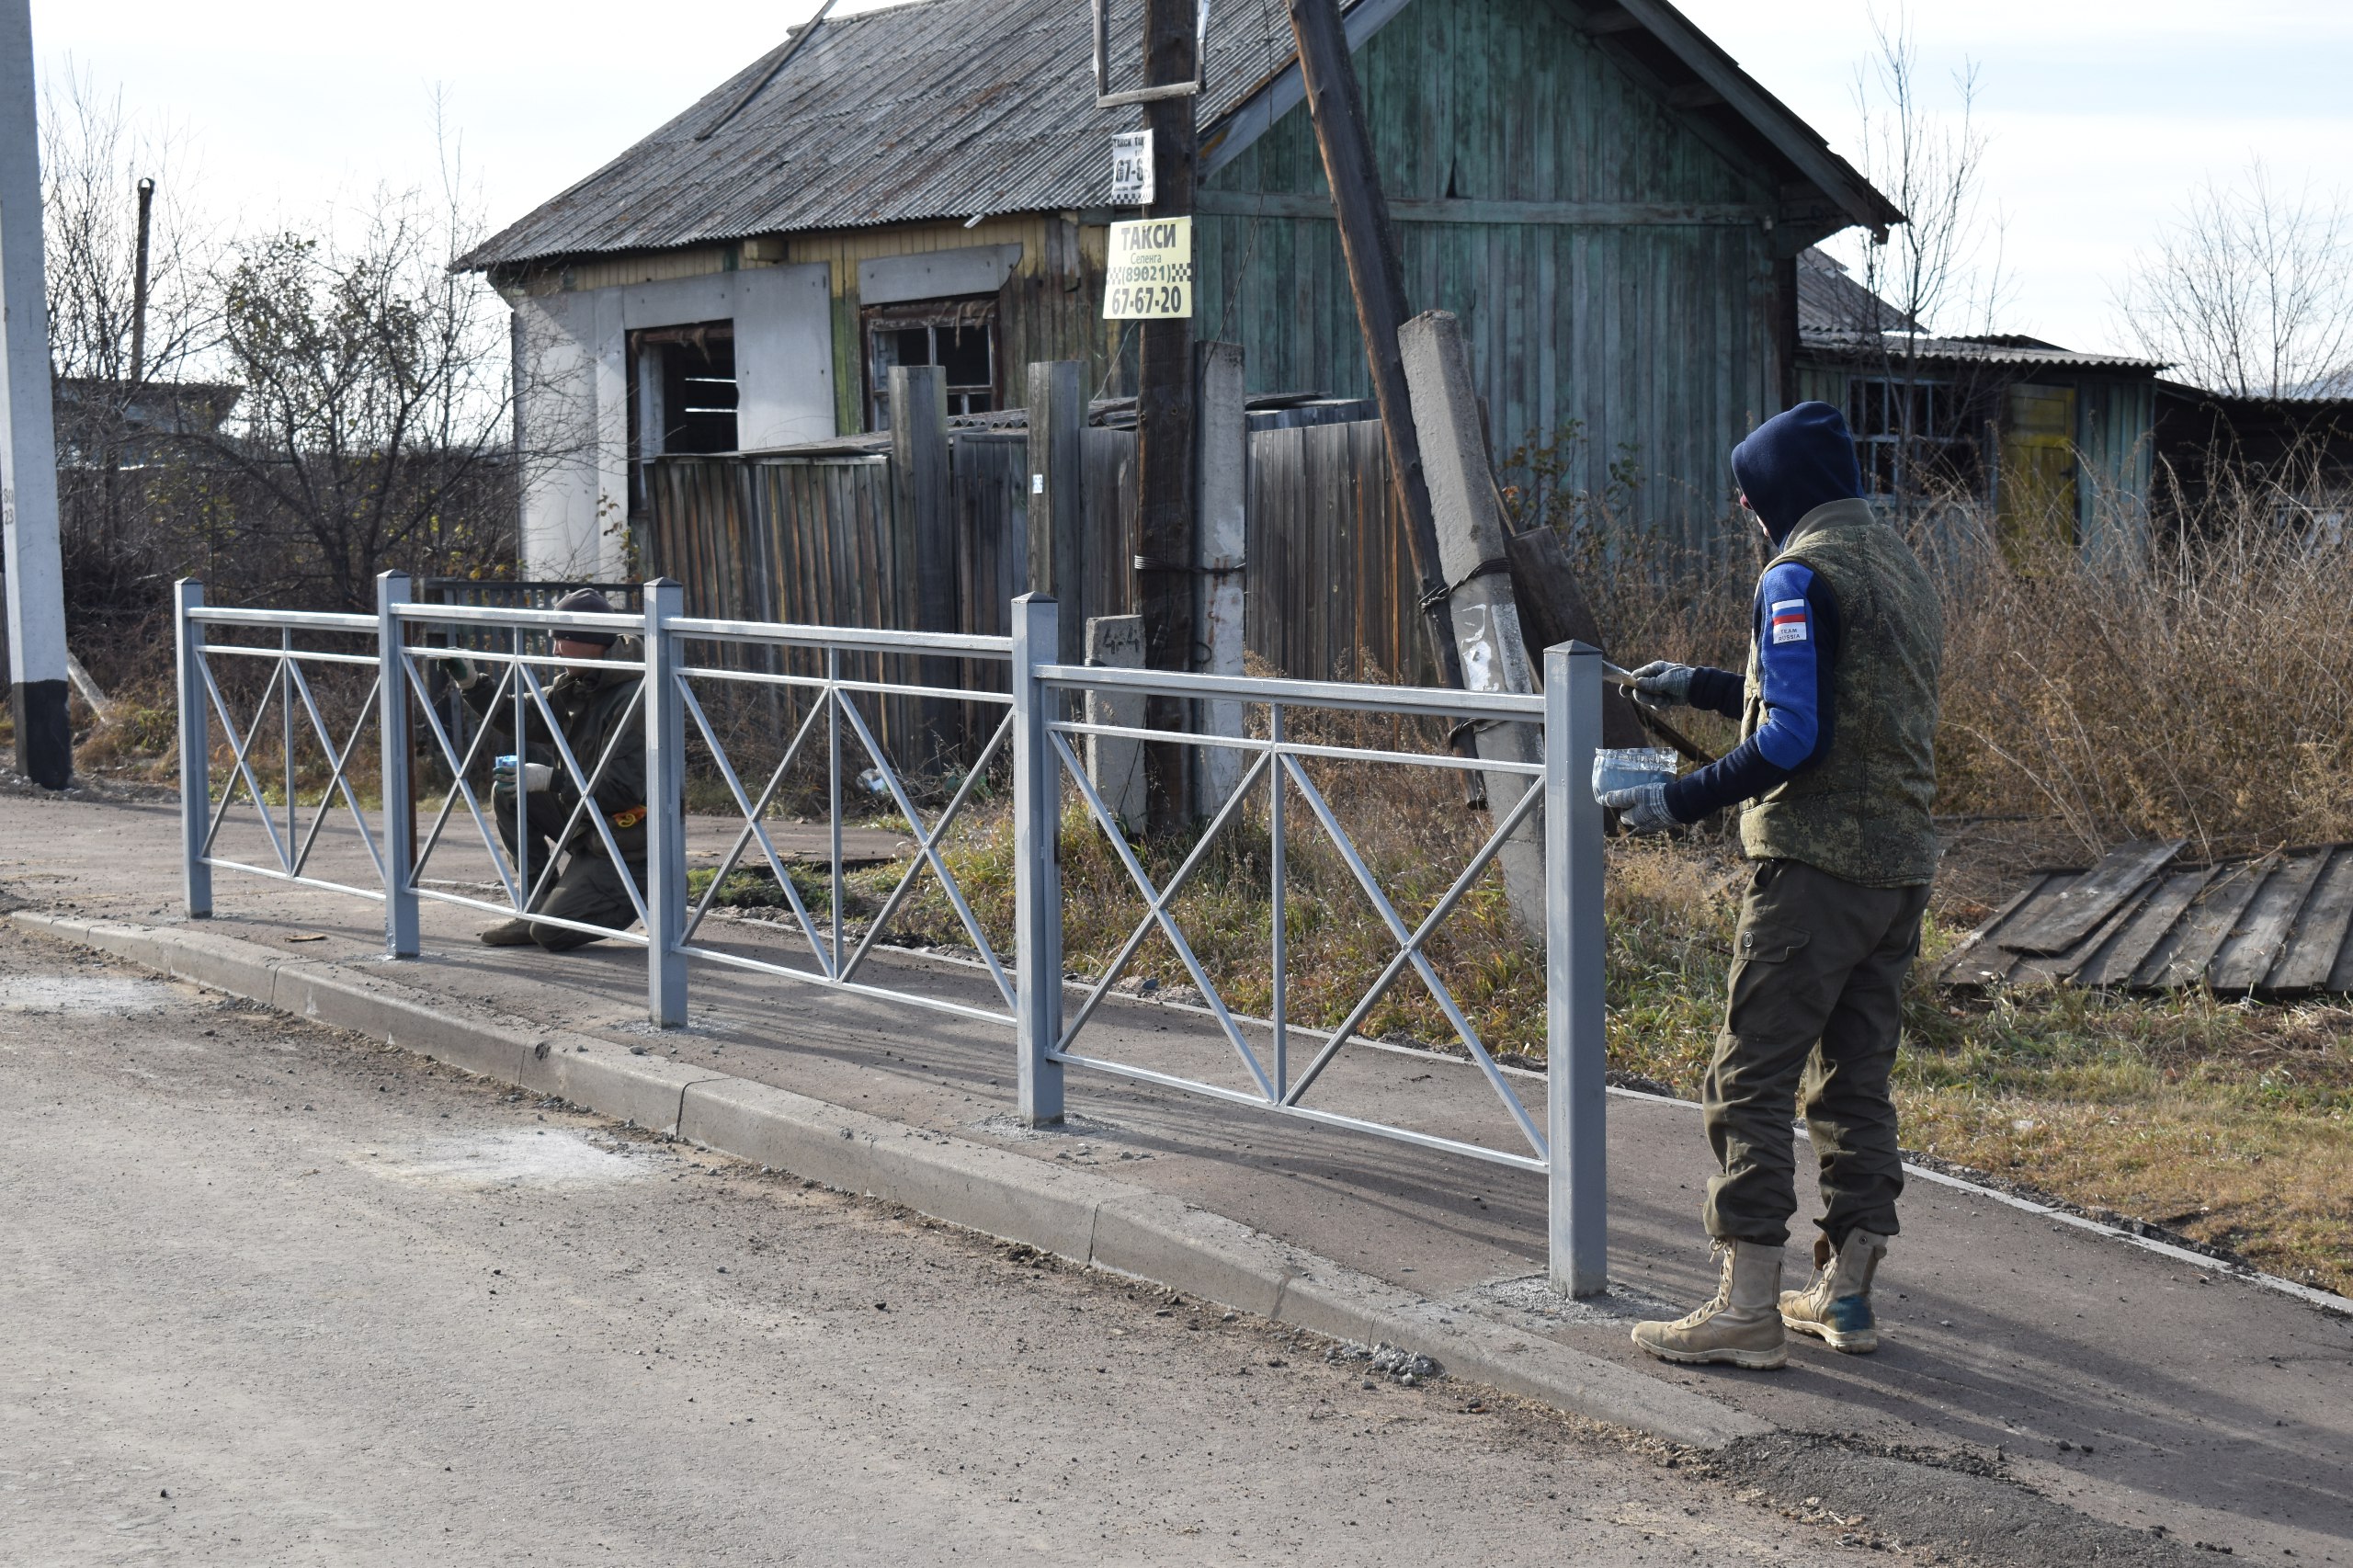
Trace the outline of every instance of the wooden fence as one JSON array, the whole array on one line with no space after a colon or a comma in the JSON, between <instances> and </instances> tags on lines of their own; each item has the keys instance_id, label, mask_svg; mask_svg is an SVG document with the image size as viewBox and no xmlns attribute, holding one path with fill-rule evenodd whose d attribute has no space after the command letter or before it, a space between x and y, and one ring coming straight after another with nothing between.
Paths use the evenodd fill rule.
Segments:
<instances>
[{"instance_id":1,"label":"wooden fence","mask_svg":"<svg viewBox=\"0 0 2353 1568\"><path fill-rule=\"evenodd\" d=\"M649 569L681 580L689 615L899 629L915 627L919 573L953 572L958 631L1002 635L1009 629L1009 601L1029 585L1028 432L1001 426L948 432L949 483L958 549L948 561L915 560L906 522L894 515L888 449L844 452L845 442L806 451L666 457L653 464L653 525L643 541ZM1393 499L1378 422L1299 423L1255 415L1248 440L1245 632L1247 649L1279 672L1305 678L1346 678L1372 673L1417 684L1435 678L1423 634L1409 546ZM1080 591L1064 597L1063 613L1082 618L1132 613L1135 540L1134 430L1090 424L1081 442L1085 517ZM1002 682L1002 671L975 664L964 678L987 687ZM895 707L885 722L904 740L915 718Z\"/></svg>"}]
</instances>

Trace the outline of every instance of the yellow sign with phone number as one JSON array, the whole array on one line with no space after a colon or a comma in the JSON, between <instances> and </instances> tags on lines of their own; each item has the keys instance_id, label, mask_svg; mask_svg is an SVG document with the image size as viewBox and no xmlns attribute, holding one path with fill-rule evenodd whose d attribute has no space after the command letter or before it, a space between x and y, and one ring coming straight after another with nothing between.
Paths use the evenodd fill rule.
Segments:
<instances>
[{"instance_id":1,"label":"yellow sign with phone number","mask_svg":"<svg viewBox=\"0 0 2353 1568\"><path fill-rule=\"evenodd\" d=\"M1109 226L1109 244L1103 316L1105 320L1188 318L1193 314L1193 261L1191 221L1188 217L1115 222Z\"/></svg>"}]
</instances>

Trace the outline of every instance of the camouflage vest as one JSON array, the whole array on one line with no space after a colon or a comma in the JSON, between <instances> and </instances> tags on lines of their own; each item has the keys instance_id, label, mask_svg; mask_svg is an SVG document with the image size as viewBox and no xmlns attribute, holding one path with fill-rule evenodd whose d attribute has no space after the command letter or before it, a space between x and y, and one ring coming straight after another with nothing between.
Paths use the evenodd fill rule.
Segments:
<instances>
[{"instance_id":1,"label":"camouflage vest","mask_svg":"<svg viewBox=\"0 0 2353 1568\"><path fill-rule=\"evenodd\" d=\"M1802 562L1827 585L1837 604L1841 637L1834 688L1832 746L1824 759L1749 803L1740 819L1744 849L1750 858L1797 859L1863 886L1885 888L1924 885L1932 880L1939 853L1931 816L1935 792L1934 744L1941 654L1941 611L1936 589L1903 539L1859 499L1818 506L1799 522L1775 560ZM1756 732L1763 721L1758 652L1753 636L1746 675L1743 738Z\"/></svg>"}]
</instances>

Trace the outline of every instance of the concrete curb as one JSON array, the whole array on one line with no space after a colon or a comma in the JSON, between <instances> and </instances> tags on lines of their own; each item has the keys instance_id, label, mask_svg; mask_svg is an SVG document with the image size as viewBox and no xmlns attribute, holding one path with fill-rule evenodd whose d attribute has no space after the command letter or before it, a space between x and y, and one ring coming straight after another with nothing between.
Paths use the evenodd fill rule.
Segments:
<instances>
[{"instance_id":1,"label":"concrete curb","mask_svg":"<svg viewBox=\"0 0 2353 1568\"><path fill-rule=\"evenodd\" d=\"M27 932L94 949L330 1027L379 1039L438 1061L838 1188L883 1199L954 1224L1314 1332L1362 1343L1388 1341L1436 1358L1451 1373L1575 1414L1708 1449L1774 1430L1770 1424L1705 1395L1499 1324L1443 1314L1435 1303L1174 1198L1087 1172L896 1123L766 1085L627 1051L612 1042L485 1012L432 1006L406 988L201 929L161 928L17 910L8 917Z\"/></svg>"}]
</instances>

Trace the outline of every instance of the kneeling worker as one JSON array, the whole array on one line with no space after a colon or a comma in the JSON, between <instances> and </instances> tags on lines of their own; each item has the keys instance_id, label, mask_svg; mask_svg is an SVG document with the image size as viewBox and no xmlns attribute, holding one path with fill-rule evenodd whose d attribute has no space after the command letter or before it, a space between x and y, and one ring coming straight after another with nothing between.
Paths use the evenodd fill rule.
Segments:
<instances>
[{"instance_id":1,"label":"kneeling worker","mask_svg":"<svg viewBox=\"0 0 2353 1568\"><path fill-rule=\"evenodd\" d=\"M629 887L645 885L646 767L643 718L633 701L642 681L639 670L604 667L608 657L637 660L639 643L602 631L571 630L553 638L552 653L569 665L544 687L548 707L577 767L592 776L612 747L589 804L576 814L582 783L565 769L536 703L525 699L523 736L506 736L517 756L511 771L503 761L494 777L493 803L499 834L512 857L528 845L527 872L536 885L556 852L565 854L565 863L529 906L531 913L623 931L638 919ZM548 951L565 951L599 939L595 934L517 917L490 926L479 937L487 946L518 946L534 942ZM463 659L450 659L460 691L487 730L505 735L513 722L513 695L495 702L498 683ZM603 595L584 587L563 597L554 608L561 612L611 614ZM622 864L616 865L589 812L602 813Z\"/></svg>"},{"instance_id":2,"label":"kneeling worker","mask_svg":"<svg viewBox=\"0 0 2353 1568\"><path fill-rule=\"evenodd\" d=\"M1743 498L1775 551L1756 586L1746 676L1656 661L1635 672L1638 697L1656 706L1688 704L1741 720L1742 744L1720 761L1673 781L1605 795L1636 834L1692 823L1740 801L1742 846L1755 865L1739 917L1726 1014L1704 1087L1704 1125L1721 1170L1709 1185L1703 1219L1723 1261L1717 1296L1683 1319L1637 1324L1635 1343L1665 1360L1773 1368L1786 1361L1785 1325L1854 1354L1877 1346L1869 1287L1896 1227L1902 1169L1891 1086L1904 994L1938 854L1931 819L1942 621L1937 591L1903 539L1863 501L1853 444L1837 409L1806 402L1761 425L1731 457ZM1779 1290L1789 1222L1796 1211L1790 1113L1801 1091L1824 1202L1809 1289Z\"/></svg>"}]
</instances>

